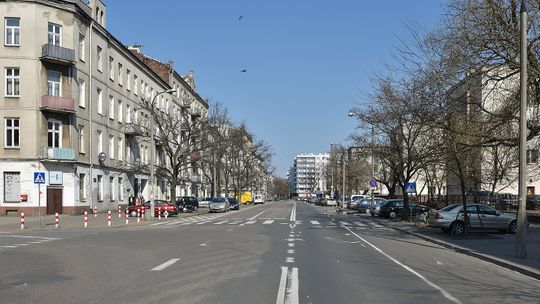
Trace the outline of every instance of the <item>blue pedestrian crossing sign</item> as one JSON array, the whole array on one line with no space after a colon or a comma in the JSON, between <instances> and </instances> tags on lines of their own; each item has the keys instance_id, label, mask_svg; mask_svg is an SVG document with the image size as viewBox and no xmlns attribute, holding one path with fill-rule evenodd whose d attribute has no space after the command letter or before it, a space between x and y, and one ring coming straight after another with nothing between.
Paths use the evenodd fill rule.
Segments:
<instances>
[{"instance_id":1,"label":"blue pedestrian crossing sign","mask_svg":"<svg viewBox=\"0 0 540 304\"><path fill-rule=\"evenodd\" d=\"M407 183L405 187L406 193L411 194L415 194L416 192L416 182L411 182Z\"/></svg>"},{"instance_id":2,"label":"blue pedestrian crossing sign","mask_svg":"<svg viewBox=\"0 0 540 304\"><path fill-rule=\"evenodd\" d=\"M371 179L369 183L370 187L373 188L377 188L377 181L375 179Z\"/></svg>"},{"instance_id":3,"label":"blue pedestrian crossing sign","mask_svg":"<svg viewBox=\"0 0 540 304\"><path fill-rule=\"evenodd\" d=\"M45 184L45 172L34 172L34 184Z\"/></svg>"}]
</instances>

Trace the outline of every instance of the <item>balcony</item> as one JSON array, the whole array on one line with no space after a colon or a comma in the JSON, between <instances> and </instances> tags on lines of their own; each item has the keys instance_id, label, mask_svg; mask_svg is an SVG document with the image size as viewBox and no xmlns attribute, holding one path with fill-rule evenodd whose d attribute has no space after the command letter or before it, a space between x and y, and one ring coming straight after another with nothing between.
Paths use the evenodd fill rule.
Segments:
<instances>
[{"instance_id":1,"label":"balcony","mask_svg":"<svg viewBox=\"0 0 540 304\"><path fill-rule=\"evenodd\" d=\"M66 113L71 114L75 112L74 100L69 98L61 97L57 96L44 95L42 98L42 102L40 110L45 111L61 113Z\"/></svg>"},{"instance_id":2,"label":"balcony","mask_svg":"<svg viewBox=\"0 0 540 304\"><path fill-rule=\"evenodd\" d=\"M75 150L70 148L59 148L45 147L41 147L40 154L40 159L44 160L67 161L75 161Z\"/></svg>"},{"instance_id":3,"label":"balcony","mask_svg":"<svg viewBox=\"0 0 540 304\"><path fill-rule=\"evenodd\" d=\"M42 54L40 60L58 64L67 65L72 65L76 63L75 56L75 52L74 50L50 44L43 44L42 47Z\"/></svg>"},{"instance_id":4,"label":"balcony","mask_svg":"<svg viewBox=\"0 0 540 304\"><path fill-rule=\"evenodd\" d=\"M141 127L133 123L126 123L124 126L124 133L127 135L134 135L134 136L138 135L142 135L142 132Z\"/></svg>"}]
</instances>

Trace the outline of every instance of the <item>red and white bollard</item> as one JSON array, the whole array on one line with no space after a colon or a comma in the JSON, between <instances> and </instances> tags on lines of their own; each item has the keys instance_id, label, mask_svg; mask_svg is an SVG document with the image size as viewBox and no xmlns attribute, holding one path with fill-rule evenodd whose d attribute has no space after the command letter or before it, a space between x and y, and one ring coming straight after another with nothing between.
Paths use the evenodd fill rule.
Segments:
<instances>
[{"instance_id":1,"label":"red and white bollard","mask_svg":"<svg viewBox=\"0 0 540 304\"><path fill-rule=\"evenodd\" d=\"M164 213L165 219L167 219L169 214L167 210L165 210Z\"/></svg>"},{"instance_id":2,"label":"red and white bollard","mask_svg":"<svg viewBox=\"0 0 540 304\"><path fill-rule=\"evenodd\" d=\"M84 211L84 228L87 228L88 226L88 211Z\"/></svg>"},{"instance_id":3,"label":"red and white bollard","mask_svg":"<svg viewBox=\"0 0 540 304\"><path fill-rule=\"evenodd\" d=\"M129 213L128 209L126 209L125 214L125 224L128 225L129 223Z\"/></svg>"},{"instance_id":4,"label":"red and white bollard","mask_svg":"<svg viewBox=\"0 0 540 304\"><path fill-rule=\"evenodd\" d=\"M139 209L141 208L137 209L137 221L139 224L140 220L141 214L141 209Z\"/></svg>"},{"instance_id":5,"label":"red and white bollard","mask_svg":"<svg viewBox=\"0 0 540 304\"><path fill-rule=\"evenodd\" d=\"M122 207L120 206L118 206L118 218L121 219L122 215Z\"/></svg>"},{"instance_id":6,"label":"red and white bollard","mask_svg":"<svg viewBox=\"0 0 540 304\"><path fill-rule=\"evenodd\" d=\"M55 228L59 228L59 218L58 213L55 213Z\"/></svg>"},{"instance_id":7,"label":"red and white bollard","mask_svg":"<svg viewBox=\"0 0 540 304\"><path fill-rule=\"evenodd\" d=\"M94 206L94 216L96 219L97 215L97 206Z\"/></svg>"},{"instance_id":8,"label":"red and white bollard","mask_svg":"<svg viewBox=\"0 0 540 304\"><path fill-rule=\"evenodd\" d=\"M21 212L20 217L20 227L22 231L24 228L25 221L24 216L24 212Z\"/></svg>"},{"instance_id":9,"label":"red and white bollard","mask_svg":"<svg viewBox=\"0 0 540 304\"><path fill-rule=\"evenodd\" d=\"M110 209L108 212L107 218L108 226L110 227L112 223L112 215Z\"/></svg>"},{"instance_id":10,"label":"red and white bollard","mask_svg":"<svg viewBox=\"0 0 540 304\"><path fill-rule=\"evenodd\" d=\"M158 210L158 219L161 220L161 207L159 207Z\"/></svg>"}]
</instances>

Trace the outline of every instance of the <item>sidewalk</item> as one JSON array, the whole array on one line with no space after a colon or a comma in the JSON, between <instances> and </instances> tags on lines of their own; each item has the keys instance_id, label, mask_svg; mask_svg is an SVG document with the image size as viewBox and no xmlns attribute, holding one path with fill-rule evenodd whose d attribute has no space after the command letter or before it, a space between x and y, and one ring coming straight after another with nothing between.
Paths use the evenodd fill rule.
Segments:
<instances>
[{"instance_id":1,"label":"sidewalk","mask_svg":"<svg viewBox=\"0 0 540 304\"><path fill-rule=\"evenodd\" d=\"M381 219L373 219L383 225L420 238L467 255L473 256L478 258L521 273L535 278L540 280L540 225L531 225L527 233L527 259L519 259L515 257L515 235L502 233L488 233L476 232L467 238L462 236L453 236L437 228L417 226L413 223Z\"/></svg>"}]
</instances>

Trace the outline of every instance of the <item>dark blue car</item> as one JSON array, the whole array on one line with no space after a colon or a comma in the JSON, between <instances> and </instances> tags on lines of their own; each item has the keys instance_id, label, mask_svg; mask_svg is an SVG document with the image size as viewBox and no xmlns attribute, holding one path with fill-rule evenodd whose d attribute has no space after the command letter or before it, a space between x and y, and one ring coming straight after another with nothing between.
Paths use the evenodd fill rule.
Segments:
<instances>
[{"instance_id":1,"label":"dark blue car","mask_svg":"<svg viewBox=\"0 0 540 304\"><path fill-rule=\"evenodd\" d=\"M239 202L234 198L232 197L230 197L226 199L230 200L229 201L230 205L230 209L233 210L239 210L240 206Z\"/></svg>"}]
</instances>

